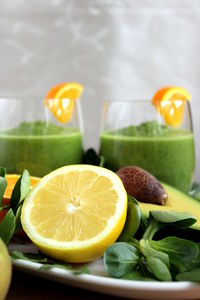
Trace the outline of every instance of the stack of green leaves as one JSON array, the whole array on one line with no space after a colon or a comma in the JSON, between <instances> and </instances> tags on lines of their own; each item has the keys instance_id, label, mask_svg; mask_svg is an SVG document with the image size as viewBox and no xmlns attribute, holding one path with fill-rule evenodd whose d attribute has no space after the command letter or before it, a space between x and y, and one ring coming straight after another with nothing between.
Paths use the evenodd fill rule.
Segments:
<instances>
[{"instance_id":1,"label":"stack of green leaves","mask_svg":"<svg viewBox=\"0 0 200 300\"><path fill-rule=\"evenodd\" d=\"M8 205L4 205L2 200L7 186L6 177L5 179L6 172L5 168L0 167L0 211L6 210L7 212L5 216L1 222L0 223L0 237L4 242L7 245L15 232L17 232L21 230L21 223L20 218L22 205L24 200L28 193L30 188L30 178L29 173L26 169L18 180L13 190L10 201Z\"/></svg>"},{"instance_id":2,"label":"stack of green leaves","mask_svg":"<svg viewBox=\"0 0 200 300\"><path fill-rule=\"evenodd\" d=\"M105 268L111 277L133 280L139 280L150 281L154 280L163 281L182 281L187 280L189 281L200 282L200 244L190 240L168 235L162 239L154 238L159 236L159 232L165 227L173 227L175 232L179 231L183 232L197 221L191 214L172 211L151 211L147 220L142 216L137 201L129 195L128 200L128 207L126 223L118 241L107 249L104 255L104 262Z\"/></svg>"}]
</instances>

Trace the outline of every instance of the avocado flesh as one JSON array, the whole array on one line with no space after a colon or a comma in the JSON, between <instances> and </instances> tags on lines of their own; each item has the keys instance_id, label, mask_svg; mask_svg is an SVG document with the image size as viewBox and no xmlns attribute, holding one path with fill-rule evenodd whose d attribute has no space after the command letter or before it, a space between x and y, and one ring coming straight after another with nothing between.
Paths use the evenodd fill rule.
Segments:
<instances>
[{"instance_id":1,"label":"avocado flesh","mask_svg":"<svg viewBox=\"0 0 200 300\"><path fill-rule=\"evenodd\" d=\"M139 206L143 215L147 217L149 216L149 211L154 210L159 210L166 211L173 210L177 211L190 213L192 215L197 219L197 221L194 225L190 226L195 229L200 230L200 201L196 200L195 199L172 187L164 183L162 183L163 188L164 187L168 194L168 199L165 205L164 206L146 203L139 202Z\"/></svg>"}]
</instances>

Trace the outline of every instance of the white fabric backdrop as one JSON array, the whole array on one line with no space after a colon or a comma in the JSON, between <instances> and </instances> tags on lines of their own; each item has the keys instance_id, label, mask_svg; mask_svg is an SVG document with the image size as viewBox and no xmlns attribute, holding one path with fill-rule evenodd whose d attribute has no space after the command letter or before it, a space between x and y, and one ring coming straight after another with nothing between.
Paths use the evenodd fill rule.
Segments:
<instances>
[{"instance_id":1,"label":"white fabric backdrop","mask_svg":"<svg viewBox=\"0 0 200 300\"><path fill-rule=\"evenodd\" d=\"M188 89L193 96L192 105L196 143L197 165L196 179L200 180L200 171L198 171L200 162L199 152L200 144L200 122L199 118L200 104L199 100L200 80L200 0L73 0L0 0L0 96L39 96L43 97L51 86L62 81L77 81L83 83L85 89L82 100L85 123L85 147L93 146L98 147L98 138L102 106L105 99L149 99L158 88L164 85L179 85Z\"/></svg>"}]
</instances>

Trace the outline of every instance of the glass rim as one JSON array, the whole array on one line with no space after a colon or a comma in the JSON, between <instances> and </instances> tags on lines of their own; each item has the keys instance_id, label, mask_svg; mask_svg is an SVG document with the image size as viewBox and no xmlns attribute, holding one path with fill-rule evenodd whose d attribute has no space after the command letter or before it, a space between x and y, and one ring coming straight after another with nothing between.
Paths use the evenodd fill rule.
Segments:
<instances>
[{"instance_id":1,"label":"glass rim","mask_svg":"<svg viewBox=\"0 0 200 300\"><path fill-rule=\"evenodd\" d=\"M31 97L26 96L22 96L10 97L6 97L0 96L0 102L1 100L10 101L42 101L40 102L45 101L45 97L35 96L29 96ZM60 99L60 98L48 98L48 100L51 100ZM80 99L78 98L73 101L77 102L75 101L80 101ZM69 101L69 98L61 98L63 99L68 99Z\"/></svg>"},{"instance_id":2,"label":"glass rim","mask_svg":"<svg viewBox=\"0 0 200 300\"><path fill-rule=\"evenodd\" d=\"M20 96L16 95L18 96L0 96L0 100L13 101L24 101L29 100L27 101L32 100L44 100L45 98L46 97L34 96L36 95L32 96Z\"/></svg>"},{"instance_id":3,"label":"glass rim","mask_svg":"<svg viewBox=\"0 0 200 300\"><path fill-rule=\"evenodd\" d=\"M131 99L120 100L108 99L110 100L105 100L104 103L116 103L114 102L119 103L145 103L152 104L153 106L152 100L139 99L135 99L131 100ZM186 103L190 104L191 102L192 101L186 100ZM181 99L175 99L178 100L183 100ZM168 101L170 101L169 99Z\"/></svg>"}]
</instances>

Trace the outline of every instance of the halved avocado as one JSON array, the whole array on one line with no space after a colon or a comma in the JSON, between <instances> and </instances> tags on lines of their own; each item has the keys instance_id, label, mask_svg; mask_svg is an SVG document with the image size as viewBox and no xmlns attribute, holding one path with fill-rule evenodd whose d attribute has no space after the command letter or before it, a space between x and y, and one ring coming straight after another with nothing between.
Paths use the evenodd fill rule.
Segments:
<instances>
[{"instance_id":1,"label":"halved avocado","mask_svg":"<svg viewBox=\"0 0 200 300\"><path fill-rule=\"evenodd\" d=\"M162 205L164 206L152 204L139 202L139 206L143 215L147 217L149 216L149 211L154 210L162 210L164 211L173 210L190 213L192 215L197 219L197 221L193 226L192 224L192 228L199 230L200 230L200 201L196 200L195 199L172 187L164 183L162 183L163 188L164 187L168 194L168 199L165 205Z\"/></svg>"}]
</instances>

